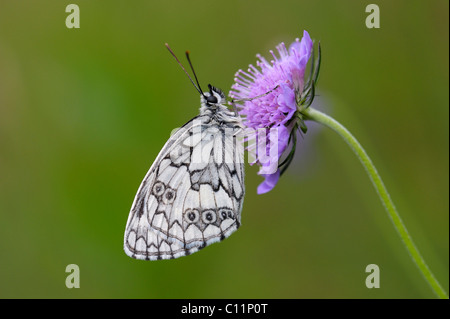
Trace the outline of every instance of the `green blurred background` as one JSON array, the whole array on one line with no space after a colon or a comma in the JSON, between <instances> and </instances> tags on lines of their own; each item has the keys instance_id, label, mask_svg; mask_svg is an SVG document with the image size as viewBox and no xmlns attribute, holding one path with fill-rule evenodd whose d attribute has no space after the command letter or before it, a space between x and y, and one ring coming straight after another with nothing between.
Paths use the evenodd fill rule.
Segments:
<instances>
[{"instance_id":1,"label":"green blurred background","mask_svg":"<svg viewBox=\"0 0 450 319\"><path fill-rule=\"evenodd\" d=\"M314 39L322 41L323 59L316 106L325 110L350 129L372 157L414 241L445 290L449 290L449 56L448 1L170 1L0 1L0 297L7 298L431 298L435 296L408 255L364 171L347 145L331 129L313 129L305 136L295 162L271 193L256 196L256 187L262 180L255 167L247 166L246 193L241 229L222 243L215 244L191 256L169 261L148 262L131 259L122 251L123 233L129 210L139 184L171 132L198 113L199 96L163 45L167 41L184 62L183 52L189 49L201 82L229 90L237 70L255 62L256 52L268 57L268 51L281 41L290 43L306 29ZM81 268L81 289L66 289L66 265L74 263ZM381 29L367 29L365 7L372 2L380 6ZM72 2L80 5L80 29L65 28L66 6ZM380 289L366 289L366 265L377 263L381 271Z\"/></svg>"}]
</instances>

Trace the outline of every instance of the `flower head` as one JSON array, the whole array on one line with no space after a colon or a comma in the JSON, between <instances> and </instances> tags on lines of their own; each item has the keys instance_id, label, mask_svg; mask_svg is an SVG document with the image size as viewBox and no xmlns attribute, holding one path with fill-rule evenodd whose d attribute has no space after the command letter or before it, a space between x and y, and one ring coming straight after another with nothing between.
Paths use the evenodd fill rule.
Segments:
<instances>
[{"instance_id":1,"label":"flower head","mask_svg":"<svg viewBox=\"0 0 450 319\"><path fill-rule=\"evenodd\" d=\"M271 51L273 59L269 63L265 58L258 54L257 67L250 65L247 72L240 70L235 74L235 81L230 92L231 97L241 103L238 107L239 113L244 119L244 123L247 128L248 144L248 152L254 156L253 164L256 163L261 166L259 174L265 177L265 181L258 187L258 194L266 193L274 187L285 168L278 164L282 155L292 139L295 148L295 132L299 127L306 131L303 121L298 116L299 107L311 102L314 94L314 80L309 79L305 84L304 76L307 64L312 54L313 44L308 32L304 31L302 40L296 39L290 46L288 50L283 42L277 46L278 57ZM293 154L292 150L284 164L289 164Z\"/></svg>"}]
</instances>

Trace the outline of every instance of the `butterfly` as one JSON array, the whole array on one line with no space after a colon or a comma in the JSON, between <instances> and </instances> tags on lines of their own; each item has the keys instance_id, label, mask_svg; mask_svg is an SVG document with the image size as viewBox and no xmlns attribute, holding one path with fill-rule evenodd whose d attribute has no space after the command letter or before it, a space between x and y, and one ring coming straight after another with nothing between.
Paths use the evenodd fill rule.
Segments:
<instances>
[{"instance_id":1,"label":"butterfly","mask_svg":"<svg viewBox=\"0 0 450 319\"><path fill-rule=\"evenodd\" d=\"M202 91L187 51L186 55L196 80L197 86L166 43L168 49L183 69L200 95L200 114L178 129L168 140L154 161L139 187L130 211L125 230L124 241L124 251L129 257L146 260L172 259L192 254L209 245L227 238L240 227L245 188L244 181L244 149L242 141L243 124L237 113L229 110L225 105L225 94L219 89L208 84L209 92Z\"/></svg>"}]
</instances>

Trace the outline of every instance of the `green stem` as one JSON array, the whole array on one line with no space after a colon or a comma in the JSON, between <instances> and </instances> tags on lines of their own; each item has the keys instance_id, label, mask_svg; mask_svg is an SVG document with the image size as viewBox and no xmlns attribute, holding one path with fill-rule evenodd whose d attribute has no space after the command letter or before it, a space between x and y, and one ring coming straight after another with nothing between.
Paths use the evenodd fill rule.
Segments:
<instances>
[{"instance_id":1,"label":"green stem","mask_svg":"<svg viewBox=\"0 0 450 319\"><path fill-rule=\"evenodd\" d=\"M329 116L319 111L311 108L302 111L305 120L311 120L322 124L332 129L340 135L344 139L354 152L365 168L384 206L395 227L403 241L414 262L422 273L426 280L431 286L435 293L441 298L448 299L448 296L428 267L411 238L394 205L386 188L383 183L381 178L371 160L363 148L352 134L343 126L338 122Z\"/></svg>"}]
</instances>

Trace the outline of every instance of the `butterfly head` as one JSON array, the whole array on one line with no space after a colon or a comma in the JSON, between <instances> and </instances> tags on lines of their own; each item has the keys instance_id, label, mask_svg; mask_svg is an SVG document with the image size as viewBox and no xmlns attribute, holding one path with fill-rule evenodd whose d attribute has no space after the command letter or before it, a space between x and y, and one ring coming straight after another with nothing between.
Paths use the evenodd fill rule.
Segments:
<instances>
[{"instance_id":1,"label":"butterfly head","mask_svg":"<svg viewBox=\"0 0 450 319\"><path fill-rule=\"evenodd\" d=\"M223 104L225 100L225 96L223 92L219 89L210 84L208 85L209 91L210 92L204 92L201 96L201 103L202 107L211 108L218 107L218 106Z\"/></svg>"}]
</instances>

